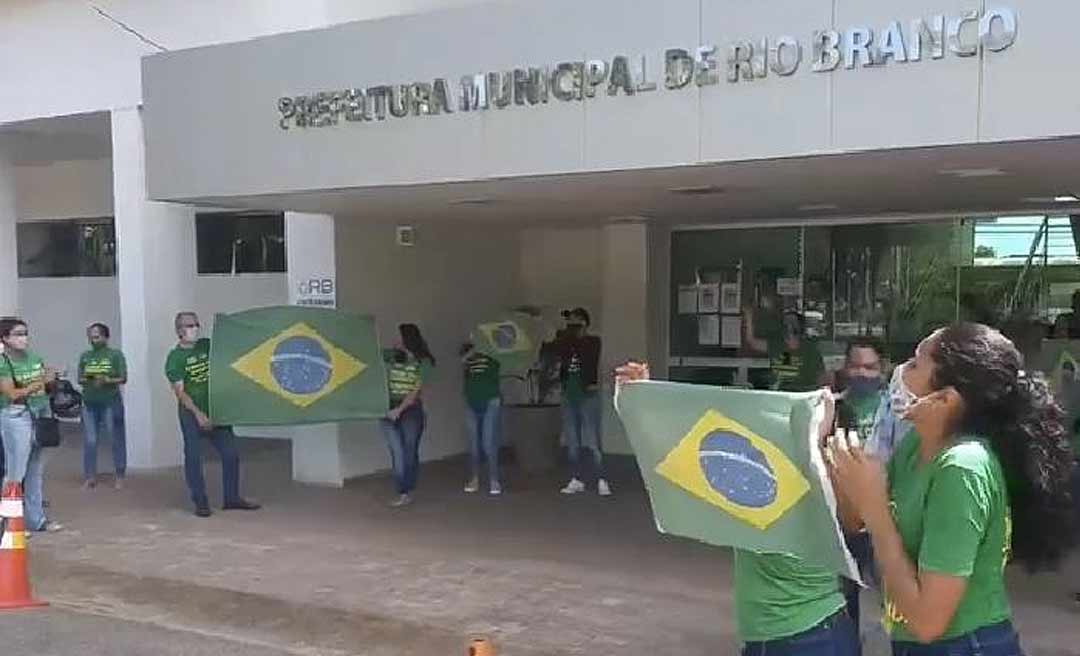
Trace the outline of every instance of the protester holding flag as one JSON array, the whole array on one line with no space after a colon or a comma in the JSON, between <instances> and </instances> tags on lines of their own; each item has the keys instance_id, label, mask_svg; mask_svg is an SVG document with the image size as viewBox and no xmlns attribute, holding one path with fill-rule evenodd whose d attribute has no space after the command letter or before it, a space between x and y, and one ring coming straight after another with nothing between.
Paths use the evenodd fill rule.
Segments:
<instances>
[{"instance_id":1,"label":"protester holding flag","mask_svg":"<svg viewBox=\"0 0 1080 656\"><path fill-rule=\"evenodd\" d=\"M178 401L178 418L183 439L185 477L195 508L195 515L203 518L211 516L202 466L202 438L208 438L221 456L223 474L223 510L257 510L260 506L241 497L239 491L239 458L235 444L235 436L230 426L216 426L209 417L210 339L199 338L200 322L195 312L180 312L175 316L174 325L179 341L166 357L165 374Z\"/></svg>"},{"instance_id":2,"label":"protester holding flag","mask_svg":"<svg viewBox=\"0 0 1080 656\"><path fill-rule=\"evenodd\" d=\"M939 330L919 344L914 358L902 366L901 382L914 400L906 412L915 429L899 446L886 468L857 444L838 434L826 451L839 489L870 532L886 598L885 619L897 656L1012 656L1022 653L1012 622L1003 573L1011 552L1032 570L1058 564L1072 537L1068 490L1071 459L1061 413L1043 377L1023 371L1023 358L1014 344L999 332L984 325L966 323Z\"/></svg>"},{"instance_id":3,"label":"protester holding flag","mask_svg":"<svg viewBox=\"0 0 1080 656\"><path fill-rule=\"evenodd\" d=\"M586 490L579 454L583 448L591 451L599 496L610 496L612 492L603 467L602 430L601 422L602 412L599 379L599 363L602 344L600 337L587 333L591 323L588 311L580 307L563 313L567 326L556 339L563 395L562 406L563 432L566 437L571 468L571 481L560 491L564 494L577 494Z\"/></svg>"},{"instance_id":4,"label":"protester holding flag","mask_svg":"<svg viewBox=\"0 0 1080 656\"><path fill-rule=\"evenodd\" d=\"M480 483L480 465L482 456L487 458L489 477L489 492L493 497L501 494L498 462L500 421L502 402L500 391L500 362L493 357L478 351L472 342L463 345L461 350L464 372L464 388L466 400L466 427L469 435L471 472L469 480L465 487L466 493L477 493Z\"/></svg>"},{"instance_id":5,"label":"protester holding flag","mask_svg":"<svg viewBox=\"0 0 1080 656\"><path fill-rule=\"evenodd\" d=\"M385 418L381 420L381 427L390 452L397 496L391 503L391 507L404 507L412 502L412 494L416 487L419 469L419 447L426 421L422 398L422 388L436 362L416 324L400 324L399 337L394 346L384 353L389 387L390 409Z\"/></svg>"},{"instance_id":6,"label":"protester holding flag","mask_svg":"<svg viewBox=\"0 0 1080 656\"><path fill-rule=\"evenodd\" d=\"M651 395L650 403L640 403L629 418L620 407L650 492L658 528L720 545L735 545L734 587L736 623L745 656L855 656L858 646L856 631L846 611L838 573L843 569L843 547L834 512L824 501L831 495L827 474L808 475L815 467L791 462L776 445L790 424L813 427L807 396L728 390L708 386L659 383L653 388L619 390L621 396L640 390L639 403ZM654 470L655 453L645 453L661 445L636 443L642 428L637 421L647 416L646 432L659 432L695 417L704 410L702 418ZM813 435L790 435L789 452L806 452L833 429L828 411ZM619 388L651 379L647 364L629 363L616 370ZM718 416L716 407L726 407L731 414L743 413L740 421ZM698 481L671 481L692 469ZM742 422L758 418L760 435ZM815 564L795 552L817 558Z\"/></svg>"}]
</instances>

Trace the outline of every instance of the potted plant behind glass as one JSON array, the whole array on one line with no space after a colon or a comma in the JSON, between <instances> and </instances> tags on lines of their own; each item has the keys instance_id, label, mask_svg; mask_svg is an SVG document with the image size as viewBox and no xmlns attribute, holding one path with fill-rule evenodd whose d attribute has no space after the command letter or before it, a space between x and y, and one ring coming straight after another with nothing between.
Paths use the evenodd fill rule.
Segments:
<instances>
[{"instance_id":1,"label":"potted plant behind glass","mask_svg":"<svg viewBox=\"0 0 1080 656\"><path fill-rule=\"evenodd\" d=\"M548 335L543 309L533 306L515 307L514 312L530 317L536 328L535 333L540 344L535 360L524 372L507 374L502 378L520 382L520 392L515 395L508 395L502 415L502 426L504 442L513 448L516 461L525 473L538 473L554 469L557 463L561 430L561 413L558 395L559 379L559 358L553 341L544 341Z\"/></svg>"}]
</instances>

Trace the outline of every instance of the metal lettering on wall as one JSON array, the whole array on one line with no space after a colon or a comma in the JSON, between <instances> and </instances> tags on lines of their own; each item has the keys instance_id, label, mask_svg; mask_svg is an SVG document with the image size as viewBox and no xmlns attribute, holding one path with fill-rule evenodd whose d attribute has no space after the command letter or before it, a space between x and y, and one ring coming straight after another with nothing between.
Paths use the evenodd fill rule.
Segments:
<instances>
[{"instance_id":1,"label":"metal lettering on wall","mask_svg":"<svg viewBox=\"0 0 1080 656\"><path fill-rule=\"evenodd\" d=\"M807 68L814 73L892 66L909 66L953 56L963 58L1004 51L1016 43L1018 31L1017 11L1004 7L949 16L939 15L914 19L906 25L894 20L877 30L863 24L843 30L825 29L814 31L805 42L789 35L734 41L722 49L710 44L694 48L670 48L653 56L619 54L610 58L557 62L546 66L467 74L461 77L355 87L278 98L278 122L281 129L336 126L342 123L379 122L394 119L547 104L551 102L577 102L601 96L636 96L663 88L671 91L715 85L724 80L732 84L751 83L771 76L790 77Z\"/></svg>"}]
</instances>

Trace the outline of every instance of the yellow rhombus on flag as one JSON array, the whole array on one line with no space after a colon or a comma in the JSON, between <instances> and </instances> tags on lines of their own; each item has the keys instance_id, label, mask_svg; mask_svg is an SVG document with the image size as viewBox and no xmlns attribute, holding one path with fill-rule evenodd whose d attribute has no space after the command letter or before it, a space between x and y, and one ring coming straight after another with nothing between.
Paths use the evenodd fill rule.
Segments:
<instances>
[{"instance_id":1,"label":"yellow rhombus on flag","mask_svg":"<svg viewBox=\"0 0 1080 656\"><path fill-rule=\"evenodd\" d=\"M367 365L342 350L326 339L306 323L300 322L293 325L262 343L233 362L231 368L278 396L301 408L307 408L344 385L367 369ZM291 375L302 379L288 381L283 379L282 366L275 371L275 365L287 364L287 360L315 366L313 367L296 367ZM317 384L310 384L301 377L313 374L327 376ZM282 353L280 347L288 342L297 347ZM312 349L304 345L320 347ZM285 386L292 387L292 392Z\"/></svg>"},{"instance_id":2,"label":"yellow rhombus on flag","mask_svg":"<svg viewBox=\"0 0 1080 656\"><path fill-rule=\"evenodd\" d=\"M774 445L749 429L714 410L709 410L656 467L656 472L679 487L741 520L764 531L795 505L810 489L808 482L784 454Z\"/></svg>"}]
</instances>

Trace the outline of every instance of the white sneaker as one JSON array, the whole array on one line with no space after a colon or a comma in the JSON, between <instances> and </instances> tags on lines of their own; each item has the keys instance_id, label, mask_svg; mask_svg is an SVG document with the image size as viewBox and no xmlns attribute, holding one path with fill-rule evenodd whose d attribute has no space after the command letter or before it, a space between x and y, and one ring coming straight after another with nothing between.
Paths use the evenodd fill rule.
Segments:
<instances>
[{"instance_id":1,"label":"white sneaker","mask_svg":"<svg viewBox=\"0 0 1080 656\"><path fill-rule=\"evenodd\" d=\"M490 496L498 496L502 494L502 489L500 483L491 483L489 490Z\"/></svg>"},{"instance_id":2,"label":"white sneaker","mask_svg":"<svg viewBox=\"0 0 1080 656\"><path fill-rule=\"evenodd\" d=\"M584 483L576 478L572 478L566 486L560 490L562 494L577 494L585 491L586 488Z\"/></svg>"},{"instance_id":3,"label":"white sneaker","mask_svg":"<svg viewBox=\"0 0 1080 656\"><path fill-rule=\"evenodd\" d=\"M412 503L412 497L408 494L401 494L389 504L393 508L399 508L407 506Z\"/></svg>"},{"instance_id":4,"label":"white sneaker","mask_svg":"<svg viewBox=\"0 0 1080 656\"><path fill-rule=\"evenodd\" d=\"M471 478L464 488L465 493L476 493L479 489L479 480L476 478Z\"/></svg>"},{"instance_id":5,"label":"white sneaker","mask_svg":"<svg viewBox=\"0 0 1080 656\"><path fill-rule=\"evenodd\" d=\"M598 480L598 492L599 496L606 497L612 495L612 491L606 479L602 478Z\"/></svg>"}]
</instances>

